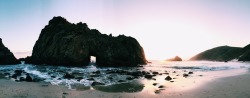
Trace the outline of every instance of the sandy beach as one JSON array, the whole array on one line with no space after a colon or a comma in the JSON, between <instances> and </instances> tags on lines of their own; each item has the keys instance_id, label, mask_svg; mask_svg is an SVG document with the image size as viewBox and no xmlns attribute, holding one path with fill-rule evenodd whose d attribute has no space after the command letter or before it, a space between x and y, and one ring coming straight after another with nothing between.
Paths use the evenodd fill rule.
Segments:
<instances>
[{"instance_id":1,"label":"sandy beach","mask_svg":"<svg viewBox=\"0 0 250 98\"><path fill-rule=\"evenodd\" d=\"M208 73L212 76L205 75L204 77L189 79L181 82L181 80L177 83L164 88L160 93L153 93L154 87L150 90L148 85L149 88L145 88L141 92L129 93L125 93L117 92L119 93L107 92L99 91L92 88L83 88L76 90L71 90L65 87L61 86L52 85L48 83L20 82L15 82L11 80L1 79L0 82L0 98L250 98L250 87L249 83L250 79L250 73L245 69L237 69L236 71L232 70L212 72ZM239 74L235 73L230 75L230 72L238 72ZM227 75L221 75L217 73L229 74ZM216 73L215 75L210 73ZM153 84L148 84L151 85Z\"/></svg>"}]
</instances>

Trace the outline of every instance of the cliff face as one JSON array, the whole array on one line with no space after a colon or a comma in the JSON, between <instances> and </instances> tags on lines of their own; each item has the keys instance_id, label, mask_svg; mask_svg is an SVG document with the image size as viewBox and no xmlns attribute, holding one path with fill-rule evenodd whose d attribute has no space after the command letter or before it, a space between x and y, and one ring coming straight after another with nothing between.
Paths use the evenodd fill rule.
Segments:
<instances>
[{"instance_id":1,"label":"cliff face","mask_svg":"<svg viewBox=\"0 0 250 98\"><path fill-rule=\"evenodd\" d=\"M31 57L32 63L37 64L65 65L85 65L89 64L90 60L90 56L96 56L96 64L100 66L135 66L139 64L145 64L146 61L143 49L137 41L137 40L131 37L127 37L123 35L119 35L118 37L114 37L111 35L102 34L97 30L88 28L87 24L83 23L71 24L65 19L61 17L54 17L44 29L42 29L41 33L33 49L33 52Z\"/></svg>"},{"instance_id":2,"label":"cliff face","mask_svg":"<svg viewBox=\"0 0 250 98\"><path fill-rule=\"evenodd\" d=\"M249 47L250 45L247 46L243 48L235 47L226 46L222 46L207 50L203 52L198 54L190 59L191 60L202 60L219 61L229 61L234 59L238 59L240 61L250 61L250 49Z\"/></svg>"},{"instance_id":3,"label":"cliff face","mask_svg":"<svg viewBox=\"0 0 250 98\"><path fill-rule=\"evenodd\" d=\"M15 57L11 51L10 53L10 51L7 47L6 48L2 42L2 40L0 37L0 65L4 65L17 64L19 63Z\"/></svg>"}]
</instances>

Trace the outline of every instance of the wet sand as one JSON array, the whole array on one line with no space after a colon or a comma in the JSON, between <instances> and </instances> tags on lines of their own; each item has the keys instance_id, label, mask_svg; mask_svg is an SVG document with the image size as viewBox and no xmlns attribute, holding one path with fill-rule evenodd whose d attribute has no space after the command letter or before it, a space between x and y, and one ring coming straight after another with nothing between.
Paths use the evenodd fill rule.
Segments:
<instances>
[{"instance_id":1,"label":"wet sand","mask_svg":"<svg viewBox=\"0 0 250 98\"><path fill-rule=\"evenodd\" d=\"M250 98L250 87L249 83L250 79L250 74L248 73L245 74L236 76L227 77L218 79L216 79L207 83L206 84L195 89L190 91L184 92L182 96L185 96L185 98Z\"/></svg>"},{"instance_id":2,"label":"wet sand","mask_svg":"<svg viewBox=\"0 0 250 98\"><path fill-rule=\"evenodd\" d=\"M114 93L98 91L91 88L87 90L81 89L83 90L71 90L65 87L61 86L52 85L47 83L21 82L16 82L9 80L4 79L0 79L0 98L250 98L250 87L249 83L250 79L250 73L248 72L243 73L239 74L230 75L230 70L228 71L218 71L217 74L219 73L224 74L229 74L223 77L219 75L213 75L211 73L215 73L217 72L210 72L211 77L205 75L204 77L198 78L193 78L187 79L183 81L179 79L179 82L174 83L170 86L166 86L161 92L157 94L152 91L157 90L149 86L140 92L134 93ZM152 85L151 83L144 85ZM180 84L180 81L184 84ZM240 71L235 71L238 72Z\"/></svg>"}]
</instances>

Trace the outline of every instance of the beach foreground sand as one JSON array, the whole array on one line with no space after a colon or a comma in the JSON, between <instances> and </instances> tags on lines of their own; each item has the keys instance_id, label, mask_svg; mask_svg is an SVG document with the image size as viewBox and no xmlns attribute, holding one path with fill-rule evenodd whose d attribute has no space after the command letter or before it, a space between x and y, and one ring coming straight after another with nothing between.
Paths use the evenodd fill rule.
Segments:
<instances>
[{"instance_id":1,"label":"beach foreground sand","mask_svg":"<svg viewBox=\"0 0 250 98\"><path fill-rule=\"evenodd\" d=\"M150 92L146 91L135 93L110 93L99 91L92 89L84 90L78 91L80 90L71 90L64 87L48 84L50 83L44 83L22 82L15 82L10 80L0 79L0 98L250 98L250 87L249 83L250 79L250 73L246 71L246 73L234 76L230 76L226 77L213 79L208 81L205 83L203 83L197 87L191 89L185 90L164 90L161 93L157 94ZM196 85L194 82L193 86ZM197 80L198 85L199 80ZM202 82L204 81L199 81Z\"/></svg>"}]
</instances>

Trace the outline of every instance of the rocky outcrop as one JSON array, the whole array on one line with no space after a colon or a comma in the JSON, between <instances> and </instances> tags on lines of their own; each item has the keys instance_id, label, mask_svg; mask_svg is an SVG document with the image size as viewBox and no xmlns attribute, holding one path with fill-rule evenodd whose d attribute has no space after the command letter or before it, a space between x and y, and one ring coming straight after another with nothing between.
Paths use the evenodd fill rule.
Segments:
<instances>
[{"instance_id":1,"label":"rocky outcrop","mask_svg":"<svg viewBox=\"0 0 250 98\"><path fill-rule=\"evenodd\" d=\"M6 48L2 42L2 40L0 37L0 65L4 65L17 64L19 63L15 57L11 51L10 53L10 51L7 47Z\"/></svg>"},{"instance_id":2,"label":"rocky outcrop","mask_svg":"<svg viewBox=\"0 0 250 98\"><path fill-rule=\"evenodd\" d=\"M235 59L236 59L240 61L250 61L250 45L245 46L247 47L242 48L238 47L222 46L207 50L203 52L198 54L190 59L191 60L202 60L219 61L229 61Z\"/></svg>"},{"instance_id":3,"label":"rocky outcrop","mask_svg":"<svg viewBox=\"0 0 250 98\"><path fill-rule=\"evenodd\" d=\"M182 59L178 56L175 57L170 59L165 60L168 61L182 61Z\"/></svg>"},{"instance_id":4,"label":"rocky outcrop","mask_svg":"<svg viewBox=\"0 0 250 98\"><path fill-rule=\"evenodd\" d=\"M143 49L135 38L129 37L122 35L115 37L111 35L101 34L98 30L94 29L89 29L86 23L79 23L75 24L69 23L65 18L58 16L60 17L55 17L51 20L50 20L48 25L42 30L38 40L36 41L31 58L28 59L34 64L39 64L62 65L88 65L90 61L90 56L96 56L96 64L99 66L136 66L139 64L145 64L146 61Z\"/></svg>"},{"instance_id":5,"label":"rocky outcrop","mask_svg":"<svg viewBox=\"0 0 250 98\"><path fill-rule=\"evenodd\" d=\"M250 44L246 46L242 49L242 54L240 56L238 60L241 61L250 61Z\"/></svg>"}]
</instances>

